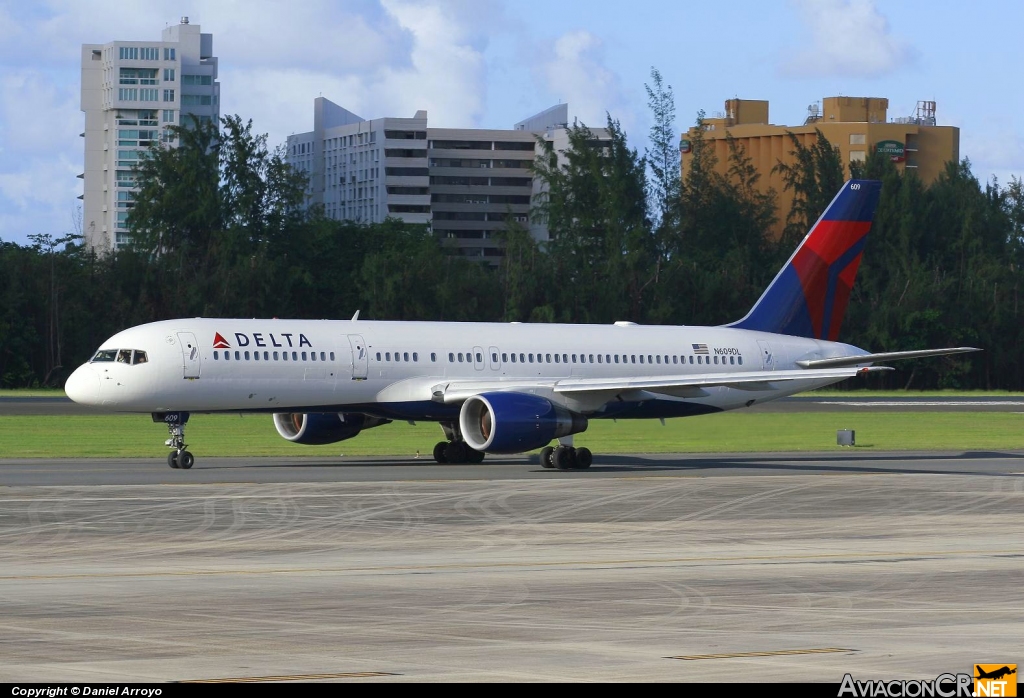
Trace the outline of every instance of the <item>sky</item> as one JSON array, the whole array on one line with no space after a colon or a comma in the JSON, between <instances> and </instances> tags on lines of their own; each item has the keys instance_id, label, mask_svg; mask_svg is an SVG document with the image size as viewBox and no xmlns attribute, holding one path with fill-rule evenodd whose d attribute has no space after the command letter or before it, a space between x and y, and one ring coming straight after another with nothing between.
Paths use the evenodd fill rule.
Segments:
<instances>
[{"instance_id":1,"label":"sky","mask_svg":"<svg viewBox=\"0 0 1024 698\"><path fill-rule=\"evenodd\" d=\"M323 96L366 118L409 115L426 108L431 126L503 128L559 102L569 103L570 116L590 125L602 125L608 113L621 122L632 144L643 152L651 123L644 86L655 66L675 92L677 131L691 126L699 109L713 116L728 98L767 99L773 124L803 124L808 105L834 95L888 97L890 117L911 115L918 100L936 100L938 124L960 127L961 151L981 181L1024 175L1024 94L1013 77L1024 62L1024 2L993 0L970 4L945 0L738 0L726 3L686 0L612 2L605 0L302 0L293 4L266 0L150 0L144 3L106 0L0 0L0 241L26 244L32 234L73 234L82 189L84 116L80 109L80 45L121 40L159 40L163 29L185 16L214 37L214 54L219 58L222 114L240 114L276 146L290 134L312 130L314 97Z\"/></svg>"}]
</instances>

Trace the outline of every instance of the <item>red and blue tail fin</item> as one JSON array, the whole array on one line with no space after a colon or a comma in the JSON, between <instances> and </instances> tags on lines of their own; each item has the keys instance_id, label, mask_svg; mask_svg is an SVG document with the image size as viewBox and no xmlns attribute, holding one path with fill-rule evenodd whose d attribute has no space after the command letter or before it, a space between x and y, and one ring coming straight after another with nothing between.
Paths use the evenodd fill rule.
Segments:
<instances>
[{"instance_id":1,"label":"red and blue tail fin","mask_svg":"<svg viewBox=\"0 0 1024 698\"><path fill-rule=\"evenodd\" d=\"M730 327L836 341L862 255L864 243L871 226L880 195L881 182L866 180L851 180L846 182L776 277L748 314Z\"/></svg>"}]
</instances>

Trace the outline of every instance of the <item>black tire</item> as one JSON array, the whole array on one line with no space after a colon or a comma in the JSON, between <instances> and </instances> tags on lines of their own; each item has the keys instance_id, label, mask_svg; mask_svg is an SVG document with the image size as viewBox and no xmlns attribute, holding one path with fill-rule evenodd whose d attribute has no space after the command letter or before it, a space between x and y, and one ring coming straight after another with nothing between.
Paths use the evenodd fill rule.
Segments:
<instances>
[{"instance_id":1,"label":"black tire","mask_svg":"<svg viewBox=\"0 0 1024 698\"><path fill-rule=\"evenodd\" d=\"M172 450L168 455L167 462L170 467L174 469L178 469L179 467L177 460L177 452Z\"/></svg>"},{"instance_id":2,"label":"black tire","mask_svg":"<svg viewBox=\"0 0 1024 698\"><path fill-rule=\"evenodd\" d=\"M481 451L478 451L467 446L468 458L468 462L476 464L482 463L485 458L485 453Z\"/></svg>"},{"instance_id":3,"label":"black tire","mask_svg":"<svg viewBox=\"0 0 1024 698\"><path fill-rule=\"evenodd\" d=\"M453 464L460 464L466 462L466 458L467 454L465 445L461 442L448 442L445 446L444 456L447 462Z\"/></svg>"},{"instance_id":4,"label":"black tire","mask_svg":"<svg viewBox=\"0 0 1024 698\"><path fill-rule=\"evenodd\" d=\"M433 453L433 457L436 462L440 464L448 463L445 453L448 442L441 441L434 446Z\"/></svg>"},{"instance_id":5,"label":"black tire","mask_svg":"<svg viewBox=\"0 0 1024 698\"><path fill-rule=\"evenodd\" d=\"M181 451L177 456L178 467L182 469L190 469L194 463L194 457L189 451Z\"/></svg>"},{"instance_id":6,"label":"black tire","mask_svg":"<svg viewBox=\"0 0 1024 698\"><path fill-rule=\"evenodd\" d=\"M576 450L576 464L579 469L586 469L590 467L593 459L591 451L588 448L582 447L577 449Z\"/></svg>"},{"instance_id":7,"label":"black tire","mask_svg":"<svg viewBox=\"0 0 1024 698\"><path fill-rule=\"evenodd\" d=\"M542 448L539 455L540 463L543 468L550 469L555 467L552 459L552 455L554 451L553 447L547 446Z\"/></svg>"},{"instance_id":8,"label":"black tire","mask_svg":"<svg viewBox=\"0 0 1024 698\"><path fill-rule=\"evenodd\" d=\"M572 453L569 447L560 446L554 449L552 460L556 468L560 470L567 470L572 468L574 464L574 458L572 457Z\"/></svg>"}]
</instances>

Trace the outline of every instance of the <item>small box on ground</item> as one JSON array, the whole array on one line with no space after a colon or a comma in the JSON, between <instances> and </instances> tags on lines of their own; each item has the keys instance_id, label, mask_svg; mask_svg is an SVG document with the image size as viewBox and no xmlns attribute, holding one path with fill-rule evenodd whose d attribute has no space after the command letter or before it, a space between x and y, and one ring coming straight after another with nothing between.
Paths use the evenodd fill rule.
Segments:
<instances>
[{"instance_id":1,"label":"small box on ground","mask_svg":"<svg viewBox=\"0 0 1024 698\"><path fill-rule=\"evenodd\" d=\"M842 446L855 446L855 430L837 430L837 445Z\"/></svg>"}]
</instances>

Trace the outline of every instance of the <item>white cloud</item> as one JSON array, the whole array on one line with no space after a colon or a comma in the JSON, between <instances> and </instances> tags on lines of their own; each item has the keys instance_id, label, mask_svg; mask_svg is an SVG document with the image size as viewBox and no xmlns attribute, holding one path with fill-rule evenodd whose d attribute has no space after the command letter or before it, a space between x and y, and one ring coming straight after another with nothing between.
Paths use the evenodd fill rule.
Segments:
<instances>
[{"instance_id":1,"label":"white cloud","mask_svg":"<svg viewBox=\"0 0 1024 698\"><path fill-rule=\"evenodd\" d=\"M636 119L624 96L619 76L606 66L603 41L586 30L577 30L561 35L544 54L544 59L536 68L549 91L562 102L569 102L570 118L575 117L590 127L604 127L608 113L621 120L626 128Z\"/></svg>"},{"instance_id":2,"label":"white cloud","mask_svg":"<svg viewBox=\"0 0 1024 698\"><path fill-rule=\"evenodd\" d=\"M809 46L791 50L783 59L781 67L783 73L796 76L876 77L893 72L914 61L916 55L912 47L891 33L888 21L876 8L874 0L795 0L799 15L810 31L811 39Z\"/></svg>"}]
</instances>

